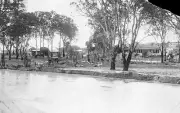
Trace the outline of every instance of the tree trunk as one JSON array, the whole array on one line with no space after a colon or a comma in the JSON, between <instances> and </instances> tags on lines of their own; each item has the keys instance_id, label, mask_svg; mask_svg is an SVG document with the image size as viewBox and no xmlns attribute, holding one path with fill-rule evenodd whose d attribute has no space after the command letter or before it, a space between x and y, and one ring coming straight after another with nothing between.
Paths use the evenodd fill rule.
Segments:
<instances>
[{"instance_id":1,"label":"tree trunk","mask_svg":"<svg viewBox=\"0 0 180 113\"><path fill-rule=\"evenodd\" d=\"M59 51L58 56L60 59L60 44L59 47Z\"/></svg>"},{"instance_id":2,"label":"tree trunk","mask_svg":"<svg viewBox=\"0 0 180 113\"><path fill-rule=\"evenodd\" d=\"M40 49L41 47L41 33L40 35Z\"/></svg>"},{"instance_id":3,"label":"tree trunk","mask_svg":"<svg viewBox=\"0 0 180 113\"><path fill-rule=\"evenodd\" d=\"M27 52L23 50L24 52L23 51L24 55L24 59L23 57L24 62L24 66L27 67L29 66L28 62L29 63L28 61Z\"/></svg>"},{"instance_id":4,"label":"tree trunk","mask_svg":"<svg viewBox=\"0 0 180 113\"><path fill-rule=\"evenodd\" d=\"M27 52L24 47L23 47L22 53L23 55L26 54ZM25 57L23 56L23 57ZM24 58L23 59L24 59Z\"/></svg>"},{"instance_id":5,"label":"tree trunk","mask_svg":"<svg viewBox=\"0 0 180 113\"><path fill-rule=\"evenodd\" d=\"M22 48L21 46L20 51L21 60L23 60L23 53Z\"/></svg>"},{"instance_id":6,"label":"tree trunk","mask_svg":"<svg viewBox=\"0 0 180 113\"><path fill-rule=\"evenodd\" d=\"M63 57L65 57L65 51L63 46Z\"/></svg>"},{"instance_id":7,"label":"tree trunk","mask_svg":"<svg viewBox=\"0 0 180 113\"><path fill-rule=\"evenodd\" d=\"M13 49L13 55L15 55L15 49Z\"/></svg>"},{"instance_id":8,"label":"tree trunk","mask_svg":"<svg viewBox=\"0 0 180 113\"><path fill-rule=\"evenodd\" d=\"M9 60L11 60L11 55L12 49L12 45L10 45L10 47L8 51L9 53Z\"/></svg>"},{"instance_id":9,"label":"tree trunk","mask_svg":"<svg viewBox=\"0 0 180 113\"><path fill-rule=\"evenodd\" d=\"M9 60L11 60L11 49L7 52L9 52Z\"/></svg>"},{"instance_id":10,"label":"tree trunk","mask_svg":"<svg viewBox=\"0 0 180 113\"><path fill-rule=\"evenodd\" d=\"M53 39L51 39L51 52L53 52Z\"/></svg>"},{"instance_id":11,"label":"tree trunk","mask_svg":"<svg viewBox=\"0 0 180 113\"><path fill-rule=\"evenodd\" d=\"M128 56L127 60L126 57L125 53L122 54L123 60L123 71L128 71L130 62L131 62L132 54L131 50L128 55Z\"/></svg>"},{"instance_id":12,"label":"tree trunk","mask_svg":"<svg viewBox=\"0 0 180 113\"><path fill-rule=\"evenodd\" d=\"M19 57L19 55L18 46L20 45L16 44L16 59L20 58Z\"/></svg>"},{"instance_id":13,"label":"tree trunk","mask_svg":"<svg viewBox=\"0 0 180 113\"><path fill-rule=\"evenodd\" d=\"M49 38L48 41L48 48L50 51L49 46Z\"/></svg>"},{"instance_id":14,"label":"tree trunk","mask_svg":"<svg viewBox=\"0 0 180 113\"><path fill-rule=\"evenodd\" d=\"M66 47L65 43L66 45L66 43L63 39L63 57L66 57L65 53L66 53L65 49Z\"/></svg>"},{"instance_id":15,"label":"tree trunk","mask_svg":"<svg viewBox=\"0 0 180 113\"><path fill-rule=\"evenodd\" d=\"M118 46L120 45L119 44L117 45L116 45L113 49L111 57L111 65L110 70L115 70L115 65L117 53L118 54L122 52L122 48Z\"/></svg>"},{"instance_id":16,"label":"tree trunk","mask_svg":"<svg viewBox=\"0 0 180 113\"><path fill-rule=\"evenodd\" d=\"M105 48L103 48L103 54L102 56L104 59L105 55Z\"/></svg>"},{"instance_id":17,"label":"tree trunk","mask_svg":"<svg viewBox=\"0 0 180 113\"><path fill-rule=\"evenodd\" d=\"M178 61L180 64L180 45L179 48L179 57Z\"/></svg>"},{"instance_id":18,"label":"tree trunk","mask_svg":"<svg viewBox=\"0 0 180 113\"><path fill-rule=\"evenodd\" d=\"M60 51L61 47L61 40L60 38L59 45L59 57L61 57L61 49Z\"/></svg>"},{"instance_id":19,"label":"tree trunk","mask_svg":"<svg viewBox=\"0 0 180 113\"><path fill-rule=\"evenodd\" d=\"M88 62L90 62L90 58L89 49L88 52L87 58Z\"/></svg>"},{"instance_id":20,"label":"tree trunk","mask_svg":"<svg viewBox=\"0 0 180 113\"><path fill-rule=\"evenodd\" d=\"M36 42L36 54L34 55L37 55L37 34L35 34Z\"/></svg>"},{"instance_id":21,"label":"tree trunk","mask_svg":"<svg viewBox=\"0 0 180 113\"><path fill-rule=\"evenodd\" d=\"M53 52L52 54L53 50L53 37L51 40L51 57L53 57Z\"/></svg>"},{"instance_id":22,"label":"tree trunk","mask_svg":"<svg viewBox=\"0 0 180 113\"><path fill-rule=\"evenodd\" d=\"M20 58L19 57L19 50L18 52L19 44L19 37L14 37L17 38L16 43L16 59Z\"/></svg>"},{"instance_id":23,"label":"tree trunk","mask_svg":"<svg viewBox=\"0 0 180 113\"><path fill-rule=\"evenodd\" d=\"M2 66L5 67L5 60L4 47L4 43L3 45L3 53L1 59Z\"/></svg>"},{"instance_id":24,"label":"tree trunk","mask_svg":"<svg viewBox=\"0 0 180 113\"><path fill-rule=\"evenodd\" d=\"M161 63L165 62L164 61L164 48L162 43L161 50Z\"/></svg>"},{"instance_id":25,"label":"tree trunk","mask_svg":"<svg viewBox=\"0 0 180 113\"><path fill-rule=\"evenodd\" d=\"M166 61L167 57L166 53L167 54L166 49L165 48L165 52L164 50L165 54L164 57L165 55L164 61Z\"/></svg>"},{"instance_id":26,"label":"tree trunk","mask_svg":"<svg viewBox=\"0 0 180 113\"><path fill-rule=\"evenodd\" d=\"M161 63L164 63L164 58L162 57L164 57L163 53L163 49L161 52Z\"/></svg>"},{"instance_id":27,"label":"tree trunk","mask_svg":"<svg viewBox=\"0 0 180 113\"><path fill-rule=\"evenodd\" d=\"M178 54L179 58L178 59L178 63L180 63L180 42L178 40L178 51L179 49Z\"/></svg>"},{"instance_id":28,"label":"tree trunk","mask_svg":"<svg viewBox=\"0 0 180 113\"><path fill-rule=\"evenodd\" d=\"M44 35L43 37L43 48L44 46Z\"/></svg>"},{"instance_id":29,"label":"tree trunk","mask_svg":"<svg viewBox=\"0 0 180 113\"><path fill-rule=\"evenodd\" d=\"M12 49L12 54L15 55L14 49L14 45Z\"/></svg>"},{"instance_id":30,"label":"tree trunk","mask_svg":"<svg viewBox=\"0 0 180 113\"><path fill-rule=\"evenodd\" d=\"M113 51L111 58L111 65L110 70L115 70L115 65L117 53Z\"/></svg>"},{"instance_id":31,"label":"tree trunk","mask_svg":"<svg viewBox=\"0 0 180 113\"><path fill-rule=\"evenodd\" d=\"M20 55L22 61L23 59L22 48L21 50L20 48Z\"/></svg>"}]
</instances>

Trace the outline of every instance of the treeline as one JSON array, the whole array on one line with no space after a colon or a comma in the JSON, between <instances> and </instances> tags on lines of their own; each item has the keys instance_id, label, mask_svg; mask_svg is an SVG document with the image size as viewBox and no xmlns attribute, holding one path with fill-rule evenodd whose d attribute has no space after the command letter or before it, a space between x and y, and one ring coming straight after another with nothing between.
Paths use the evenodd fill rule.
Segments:
<instances>
[{"instance_id":1,"label":"treeline","mask_svg":"<svg viewBox=\"0 0 180 113\"><path fill-rule=\"evenodd\" d=\"M126 71L129 69L129 65L131 61L132 56L137 46L140 42L137 39L139 31L143 26L150 26L146 34L148 36L154 36L160 40L159 46L161 51L161 62L163 63L165 59L166 44L167 34L169 30L174 30L179 37L179 32L180 28L179 25L180 21L180 17L166 10L156 6L152 4L146 0L84 0L78 0L78 2L71 3L79 10L81 14L86 16L89 20L89 24L94 31L93 35L90 38L86 43L89 52L94 51L101 53L103 57L107 56L111 56L111 64L110 69L115 70L115 66L116 58L117 54L122 53L123 66L123 70ZM180 41L180 38L177 38L178 42ZM114 43L118 41L118 44ZM180 59L180 53L179 57ZM179 51L180 52L180 48Z\"/></svg>"},{"instance_id":2,"label":"treeline","mask_svg":"<svg viewBox=\"0 0 180 113\"><path fill-rule=\"evenodd\" d=\"M49 12L44 11L28 12L27 13L26 8L24 4L24 0L1 0L0 3L0 41L3 46L3 50L2 61L4 58L4 53L5 47L8 52L9 58L10 61L11 59L12 48L15 48L16 52L16 59L18 59L20 55L22 57L27 52L27 48L30 44L28 43L31 38L35 38L36 40L36 50L38 45L37 38L40 38L40 44L39 42L40 47L44 47L44 41L47 40L49 41L47 42L51 42L51 50L53 47L53 38L55 34L55 33L59 34L61 39L63 40L64 46L68 44L68 46L75 37L77 33L78 29L72 18L68 17L64 15L57 14L57 13L53 11Z\"/></svg>"}]
</instances>

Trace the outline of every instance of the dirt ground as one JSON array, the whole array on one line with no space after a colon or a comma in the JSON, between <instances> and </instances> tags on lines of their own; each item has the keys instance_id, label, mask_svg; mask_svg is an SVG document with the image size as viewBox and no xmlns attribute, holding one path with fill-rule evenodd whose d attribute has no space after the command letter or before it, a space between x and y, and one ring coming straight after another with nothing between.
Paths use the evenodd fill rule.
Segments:
<instances>
[{"instance_id":1,"label":"dirt ground","mask_svg":"<svg viewBox=\"0 0 180 113\"><path fill-rule=\"evenodd\" d=\"M139 73L154 74L158 74L164 76L176 76L180 77L180 64L178 63L167 63L163 64L159 63L154 64L140 63L131 63L129 69L131 71L135 71ZM97 70L110 70L110 63L108 62L101 63L97 63L91 64L84 60L79 60L77 66L78 67L74 67L73 63L69 61L68 60L68 64L66 61L66 64L59 63L55 63L52 65L50 66L53 66L57 68L59 67L70 68L81 68ZM21 60L11 59L13 60L6 60L6 64L11 65L9 64L18 65L23 65L23 61ZM34 62L43 63L47 63L47 58L37 58L39 59L32 58L33 63ZM123 66L123 64L119 61L120 62L116 62L116 70L122 70Z\"/></svg>"}]
</instances>

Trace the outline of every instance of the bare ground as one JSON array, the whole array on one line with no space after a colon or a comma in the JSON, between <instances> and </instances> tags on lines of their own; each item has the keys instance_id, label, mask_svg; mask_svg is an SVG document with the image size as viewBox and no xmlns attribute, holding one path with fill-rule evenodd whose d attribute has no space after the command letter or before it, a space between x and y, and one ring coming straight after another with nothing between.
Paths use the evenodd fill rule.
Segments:
<instances>
[{"instance_id":1,"label":"bare ground","mask_svg":"<svg viewBox=\"0 0 180 113\"><path fill-rule=\"evenodd\" d=\"M152 74L157 74L163 76L167 76L180 77L180 64L178 63L173 63L159 64L161 63L155 64L137 63L132 63L134 64L130 64L129 70L131 71L135 71L139 73ZM111 65L107 62L103 62L105 63L96 67L93 66L95 66L94 64L90 64L84 61L79 61L79 62L78 66L81 66L79 67L74 67L73 63L63 64L54 63L54 64L50 66L56 67L71 68L75 69L90 70L108 71L112 71L109 66ZM11 59L13 60L7 60L6 64L11 65L11 64L16 65L23 65L23 61L21 60ZM123 67L122 63L118 62L116 64L116 71L122 71L122 67ZM32 59L34 63L35 62L43 63L47 62L47 59Z\"/></svg>"}]
</instances>

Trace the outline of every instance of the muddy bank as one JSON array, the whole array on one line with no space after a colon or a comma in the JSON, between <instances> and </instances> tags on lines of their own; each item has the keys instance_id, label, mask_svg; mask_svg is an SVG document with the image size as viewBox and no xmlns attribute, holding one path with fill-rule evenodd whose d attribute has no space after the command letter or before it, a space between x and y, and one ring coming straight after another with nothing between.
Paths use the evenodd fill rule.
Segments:
<instances>
[{"instance_id":1,"label":"muddy bank","mask_svg":"<svg viewBox=\"0 0 180 113\"><path fill-rule=\"evenodd\" d=\"M94 76L98 76L114 78L127 79L132 79L144 81L150 81L162 83L180 84L180 77L177 77L169 75L163 76L158 74L154 74L148 73L149 74L143 73L139 73L135 71L126 71L128 72L122 71L104 70L103 68L101 69L95 69L81 68L83 67L77 68L79 67L73 68L68 67L70 68L53 67L49 67L37 66L25 68L25 67L18 65L7 65L5 69L17 70L24 71L33 71L50 72L60 73L75 74L87 75Z\"/></svg>"}]
</instances>

